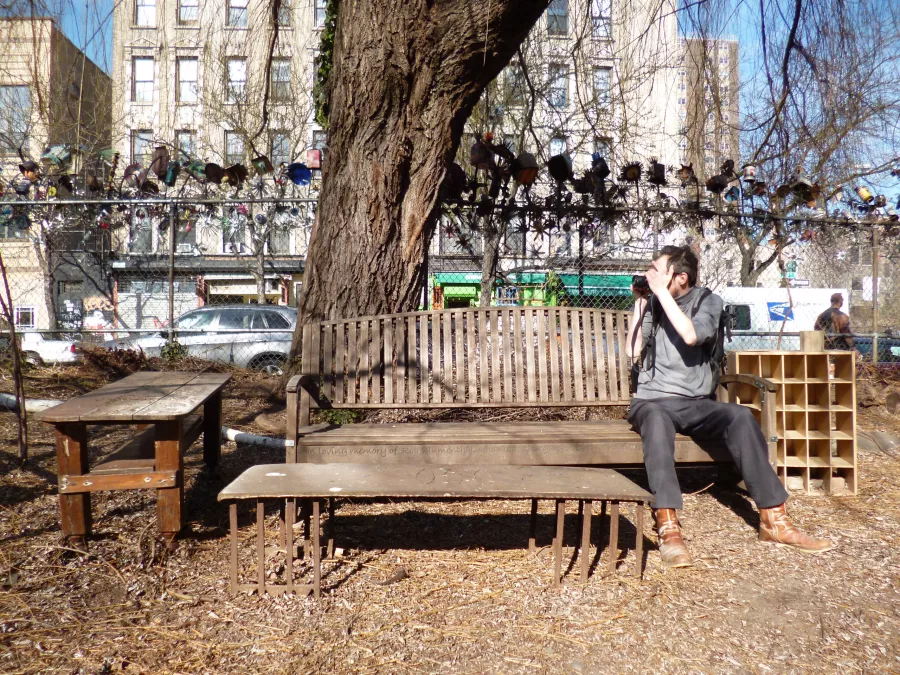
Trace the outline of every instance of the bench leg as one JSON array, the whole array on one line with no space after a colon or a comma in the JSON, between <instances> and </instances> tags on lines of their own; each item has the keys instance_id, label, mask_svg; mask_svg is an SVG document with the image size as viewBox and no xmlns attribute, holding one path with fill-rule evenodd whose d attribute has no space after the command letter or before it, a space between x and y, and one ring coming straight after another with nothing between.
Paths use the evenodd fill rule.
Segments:
<instances>
[{"instance_id":1,"label":"bench leg","mask_svg":"<svg viewBox=\"0 0 900 675\"><path fill-rule=\"evenodd\" d=\"M642 579L643 561L643 534L644 502L635 502L635 516L636 542L635 551L636 555L635 572L638 579Z\"/></svg>"},{"instance_id":2,"label":"bench leg","mask_svg":"<svg viewBox=\"0 0 900 675\"><path fill-rule=\"evenodd\" d=\"M257 537L257 550L258 560L257 579L258 593L260 597L264 596L266 583L265 562L265 540L264 517L264 502L261 500L257 500L256 507Z\"/></svg>"},{"instance_id":3,"label":"bench leg","mask_svg":"<svg viewBox=\"0 0 900 675\"><path fill-rule=\"evenodd\" d=\"M554 558L553 586L560 586L561 576L562 552L562 545L564 530L565 506L565 500L556 500L556 534L553 542Z\"/></svg>"},{"instance_id":4,"label":"bench leg","mask_svg":"<svg viewBox=\"0 0 900 675\"><path fill-rule=\"evenodd\" d=\"M305 559L309 560L312 554L311 547L311 502L308 498L301 501L300 515L300 519L303 524L303 554Z\"/></svg>"},{"instance_id":5,"label":"bench leg","mask_svg":"<svg viewBox=\"0 0 900 675\"><path fill-rule=\"evenodd\" d=\"M314 598L320 599L321 572L320 517L320 507L321 501L315 498L312 502L312 551L314 579L313 586Z\"/></svg>"},{"instance_id":6,"label":"bench leg","mask_svg":"<svg viewBox=\"0 0 900 675\"><path fill-rule=\"evenodd\" d=\"M231 559L230 562L230 579L231 593L235 595L238 591L238 536L237 513L237 502L231 502L229 506L230 536Z\"/></svg>"},{"instance_id":7,"label":"bench leg","mask_svg":"<svg viewBox=\"0 0 900 675\"><path fill-rule=\"evenodd\" d=\"M328 498L328 510L326 550L326 559L333 559L334 555L335 515L334 517L335 505L335 500L332 498Z\"/></svg>"},{"instance_id":8,"label":"bench leg","mask_svg":"<svg viewBox=\"0 0 900 675\"><path fill-rule=\"evenodd\" d=\"M613 500L610 507L609 544L609 553L608 570L609 574L615 574L618 557L619 510L619 501Z\"/></svg>"},{"instance_id":9,"label":"bench leg","mask_svg":"<svg viewBox=\"0 0 900 675\"><path fill-rule=\"evenodd\" d=\"M286 586L286 592L290 593L294 592L293 567L295 550L294 552L293 528L294 520L296 513L296 504L294 499L286 499L284 507L285 516L285 527L284 534L285 542L286 564L285 576Z\"/></svg>"},{"instance_id":10,"label":"bench leg","mask_svg":"<svg viewBox=\"0 0 900 675\"><path fill-rule=\"evenodd\" d=\"M537 499L531 499L530 525L528 547L530 552L536 552L536 529L537 523L538 501Z\"/></svg>"},{"instance_id":11,"label":"bench leg","mask_svg":"<svg viewBox=\"0 0 900 675\"><path fill-rule=\"evenodd\" d=\"M214 469L219 462L221 451L221 431L222 397L220 391L206 401L204 405L203 422L203 442L204 462L209 469Z\"/></svg>"},{"instance_id":12,"label":"bench leg","mask_svg":"<svg viewBox=\"0 0 900 675\"><path fill-rule=\"evenodd\" d=\"M175 472L177 476L177 486L170 488L162 488L157 490L158 529L166 541L168 548L173 551L176 546L175 539L182 526L183 486L183 470L180 446L182 433L182 420L155 423L155 452L157 472Z\"/></svg>"},{"instance_id":13,"label":"bench leg","mask_svg":"<svg viewBox=\"0 0 900 675\"><path fill-rule=\"evenodd\" d=\"M56 425L56 446L58 465L58 476L72 475L80 476L88 473L88 453L86 424L67 423ZM68 545L86 551L86 538L91 532L90 492L74 494L60 494L61 529Z\"/></svg>"},{"instance_id":14,"label":"bench leg","mask_svg":"<svg viewBox=\"0 0 900 675\"><path fill-rule=\"evenodd\" d=\"M581 551L581 583L587 583L590 561L590 542L592 511L592 500L584 500L579 502L582 513L582 528Z\"/></svg>"}]
</instances>

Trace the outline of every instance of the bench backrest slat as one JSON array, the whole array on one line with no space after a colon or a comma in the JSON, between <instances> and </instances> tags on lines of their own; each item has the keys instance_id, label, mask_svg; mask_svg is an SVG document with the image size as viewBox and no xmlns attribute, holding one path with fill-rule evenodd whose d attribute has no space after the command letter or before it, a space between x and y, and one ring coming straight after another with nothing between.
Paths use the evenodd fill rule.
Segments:
<instances>
[{"instance_id":1,"label":"bench backrest slat","mask_svg":"<svg viewBox=\"0 0 900 675\"><path fill-rule=\"evenodd\" d=\"M561 307L540 308L496 307L409 313L310 324L303 329L301 373L318 387L317 400L307 401L311 407L362 408L408 407L516 407L542 405L603 405L628 403L629 365L625 350L629 316L627 312Z\"/></svg>"}]
</instances>

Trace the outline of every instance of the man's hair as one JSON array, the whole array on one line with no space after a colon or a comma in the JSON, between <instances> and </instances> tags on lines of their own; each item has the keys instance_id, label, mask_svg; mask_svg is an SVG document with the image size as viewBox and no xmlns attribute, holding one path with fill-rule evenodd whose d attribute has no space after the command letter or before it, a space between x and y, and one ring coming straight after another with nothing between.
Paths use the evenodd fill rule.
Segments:
<instances>
[{"instance_id":1,"label":"man's hair","mask_svg":"<svg viewBox=\"0 0 900 675\"><path fill-rule=\"evenodd\" d=\"M831 297L831 304L842 303L843 301L843 297L841 293L834 293Z\"/></svg>"},{"instance_id":2,"label":"man's hair","mask_svg":"<svg viewBox=\"0 0 900 675\"><path fill-rule=\"evenodd\" d=\"M699 261L695 253L687 246L682 247L669 245L662 248L657 257L668 256L667 267L673 269L675 274L686 273L688 277L688 285L691 287L695 286L697 278Z\"/></svg>"}]
</instances>

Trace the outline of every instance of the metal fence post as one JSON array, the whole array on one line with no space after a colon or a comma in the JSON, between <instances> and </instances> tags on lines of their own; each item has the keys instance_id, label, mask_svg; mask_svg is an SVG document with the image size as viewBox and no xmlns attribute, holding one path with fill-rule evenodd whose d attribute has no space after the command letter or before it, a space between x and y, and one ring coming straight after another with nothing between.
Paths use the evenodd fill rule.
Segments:
<instances>
[{"instance_id":1,"label":"metal fence post","mask_svg":"<svg viewBox=\"0 0 900 675\"><path fill-rule=\"evenodd\" d=\"M176 202L172 201L170 205L169 222L169 252L168 275L168 339L170 343L174 338L174 287L175 265L175 253L176 247L175 243L176 231Z\"/></svg>"},{"instance_id":2,"label":"metal fence post","mask_svg":"<svg viewBox=\"0 0 900 675\"><path fill-rule=\"evenodd\" d=\"M872 357L873 363L878 364L878 285L879 263L879 234L877 225L873 225L872 232L872 258L873 280L873 328L872 351Z\"/></svg>"}]
</instances>

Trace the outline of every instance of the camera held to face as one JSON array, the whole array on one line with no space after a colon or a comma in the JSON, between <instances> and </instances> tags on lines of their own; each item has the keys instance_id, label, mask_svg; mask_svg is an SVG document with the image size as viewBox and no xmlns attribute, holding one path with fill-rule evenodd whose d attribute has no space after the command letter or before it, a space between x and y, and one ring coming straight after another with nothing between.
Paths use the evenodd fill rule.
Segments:
<instances>
[{"instance_id":1,"label":"camera held to face","mask_svg":"<svg viewBox=\"0 0 900 675\"><path fill-rule=\"evenodd\" d=\"M637 290L649 291L650 289L649 283L645 275L634 275L632 278L632 283L633 287Z\"/></svg>"}]
</instances>

